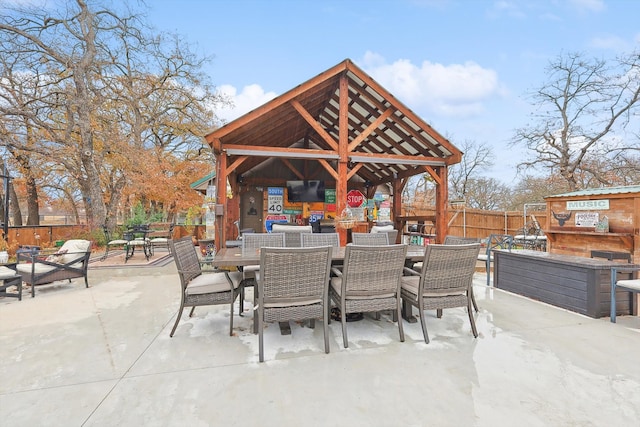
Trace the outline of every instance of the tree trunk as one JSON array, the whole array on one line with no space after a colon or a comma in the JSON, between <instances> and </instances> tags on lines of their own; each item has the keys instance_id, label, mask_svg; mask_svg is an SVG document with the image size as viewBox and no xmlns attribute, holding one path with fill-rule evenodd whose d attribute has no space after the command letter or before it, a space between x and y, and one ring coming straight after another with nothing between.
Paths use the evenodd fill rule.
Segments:
<instances>
[{"instance_id":1,"label":"tree trunk","mask_svg":"<svg viewBox=\"0 0 640 427\"><path fill-rule=\"evenodd\" d=\"M10 183L9 188L10 202L10 206L12 206L11 212L13 217L12 222L14 226L23 226L22 220L22 216L21 209L19 205L18 198L12 183Z\"/></svg>"}]
</instances>

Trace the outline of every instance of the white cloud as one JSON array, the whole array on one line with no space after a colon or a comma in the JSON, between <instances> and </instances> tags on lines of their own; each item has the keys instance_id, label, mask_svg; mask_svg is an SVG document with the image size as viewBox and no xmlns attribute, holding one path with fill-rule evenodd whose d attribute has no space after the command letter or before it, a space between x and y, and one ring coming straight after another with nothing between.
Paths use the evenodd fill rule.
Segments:
<instances>
[{"instance_id":1,"label":"white cloud","mask_svg":"<svg viewBox=\"0 0 640 427\"><path fill-rule=\"evenodd\" d=\"M364 56L362 68L381 84L386 89L412 109L418 108L425 109L434 114L450 117L468 117L480 114L484 111L484 102L495 96L503 95L504 91L499 82L497 74L494 70L484 68L474 62L470 61L463 64L452 64L446 65L425 61L419 66L413 64L407 60L398 60L391 64L387 63L380 55L368 51Z\"/></svg>"},{"instance_id":2,"label":"white cloud","mask_svg":"<svg viewBox=\"0 0 640 427\"><path fill-rule=\"evenodd\" d=\"M611 35L605 36L595 37L591 40L590 45L596 48L603 49L612 50L618 52L624 52L631 49L630 43L627 41L617 36Z\"/></svg>"},{"instance_id":3,"label":"white cloud","mask_svg":"<svg viewBox=\"0 0 640 427\"><path fill-rule=\"evenodd\" d=\"M216 109L216 115L226 123L231 121L258 107L278 96L275 92L265 92L263 88L257 84L252 84L244 87L240 93L237 93L237 89L230 85L222 85L218 87L218 92L232 100L233 106L222 108Z\"/></svg>"},{"instance_id":4,"label":"white cloud","mask_svg":"<svg viewBox=\"0 0 640 427\"><path fill-rule=\"evenodd\" d=\"M582 11L588 11L597 12L601 11L605 9L605 5L603 0L570 0L570 2L573 6Z\"/></svg>"},{"instance_id":5,"label":"white cloud","mask_svg":"<svg viewBox=\"0 0 640 427\"><path fill-rule=\"evenodd\" d=\"M515 2L502 0L494 2L494 3L491 9L487 11L488 15L493 18L497 18L498 16L504 14L510 17L515 18L522 18L526 17L525 13L520 9L520 5Z\"/></svg>"}]
</instances>

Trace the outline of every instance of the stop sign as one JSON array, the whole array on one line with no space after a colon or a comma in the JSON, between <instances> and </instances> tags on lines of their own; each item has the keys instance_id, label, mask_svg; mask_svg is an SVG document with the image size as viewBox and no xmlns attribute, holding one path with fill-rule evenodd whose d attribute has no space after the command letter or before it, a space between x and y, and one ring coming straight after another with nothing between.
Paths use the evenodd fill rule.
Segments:
<instances>
[{"instance_id":1,"label":"stop sign","mask_svg":"<svg viewBox=\"0 0 640 427\"><path fill-rule=\"evenodd\" d=\"M359 207L363 205L365 201L365 197L361 191L357 190L350 190L347 194L347 205L350 207Z\"/></svg>"}]
</instances>

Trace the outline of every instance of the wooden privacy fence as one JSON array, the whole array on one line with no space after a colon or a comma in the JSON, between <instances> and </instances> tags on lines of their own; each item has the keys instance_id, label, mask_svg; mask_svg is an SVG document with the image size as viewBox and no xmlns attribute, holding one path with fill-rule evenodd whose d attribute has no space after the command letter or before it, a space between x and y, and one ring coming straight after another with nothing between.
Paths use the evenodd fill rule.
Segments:
<instances>
[{"instance_id":1,"label":"wooden privacy fence","mask_svg":"<svg viewBox=\"0 0 640 427\"><path fill-rule=\"evenodd\" d=\"M55 242L61 240L68 240L74 238L88 238L89 231L87 225L40 225L38 226L12 226L8 227L8 233L7 240L12 247L17 245L21 246L32 245L44 247L51 247L55 246Z\"/></svg>"},{"instance_id":2,"label":"wooden privacy fence","mask_svg":"<svg viewBox=\"0 0 640 427\"><path fill-rule=\"evenodd\" d=\"M526 222L522 211L490 211L466 208L462 209L450 208L448 212L449 235L462 236L467 237L484 239L491 234L516 234L529 222L533 220L532 214L540 225L543 230L547 229L548 221L548 214L544 211L538 211L527 214ZM436 214L433 209L413 209L412 216L432 216ZM430 226L426 223L425 232L429 234L428 227Z\"/></svg>"},{"instance_id":3,"label":"wooden privacy fence","mask_svg":"<svg viewBox=\"0 0 640 427\"><path fill-rule=\"evenodd\" d=\"M13 252L20 246L39 246L44 248L56 246L56 242L79 238L84 239L93 240L96 245L100 245L104 239L103 229L97 229L90 232L87 225L41 225L37 226L9 226L7 240ZM205 225L196 225L190 227L180 226L176 226L174 230L173 237L178 238L188 235L193 235L200 239L205 235Z\"/></svg>"},{"instance_id":4,"label":"wooden privacy fence","mask_svg":"<svg viewBox=\"0 0 640 427\"><path fill-rule=\"evenodd\" d=\"M449 235L484 239L493 233L504 234L515 234L528 222L532 220L532 216L528 212L526 222L521 211L489 211L474 209L457 209L451 208L448 213ZM92 240L99 240L90 236L87 225L41 225L39 226L31 226L9 227L8 234L8 240L11 246L35 245L45 247L53 247L57 241L75 238L88 238ZM196 236L197 239L202 239L205 233L205 225L199 225L188 227L176 225L173 235L175 239L188 235ZM537 211L532 213L544 231L548 227L548 216L546 211ZM433 209L413 209L410 216L432 216L436 214ZM93 233L102 238L102 230L94 230ZM428 223L425 225L426 233L430 235ZM407 225L411 224L410 220Z\"/></svg>"}]
</instances>

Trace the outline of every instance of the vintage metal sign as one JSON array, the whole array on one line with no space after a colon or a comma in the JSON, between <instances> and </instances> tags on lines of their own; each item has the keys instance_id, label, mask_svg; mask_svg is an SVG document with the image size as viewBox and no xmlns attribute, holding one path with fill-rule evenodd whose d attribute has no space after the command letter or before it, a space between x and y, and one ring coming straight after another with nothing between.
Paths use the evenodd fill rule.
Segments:
<instances>
[{"instance_id":1,"label":"vintage metal sign","mask_svg":"<svg viewBox=\"0 0 640 427\"><path fill-rule=\"evenodd\" d=\"M284 195L284 188L270 187L268 189L268 214L279 214L283 213Z\"/></svg>"},{"instance_id":2,"label":"vintage metal sign","mask_svg":"<svg viewBox=\"0 0 640 427\"><path fill-rule=\"evenodd\" d=\"M599 212L580 212L575 214L575 225L578 227L595 227L599 220Z\"/></svg>"},{"instance_id":3,"label":"vintage metal sign","mask_svg":"<svg viewBox=\"0 0 640 427\"><path fill-rule=\"evenodd\" d=\"M609 210L609 199L601 199L599 200L590 200L566 201L566 210Z\"/></svg>"},{"instance_id":4,"label":"vintage metal sign","mask_svg":"<svg viewBox=\"0 0 640 427\"><path fill-rule=\"evenodd\" d=\"M366 199L363 193L358 190L350 190L347 194L347 205L352 208L362 207L365 202L366 204Z\"/></svg>"}]
</instances>

